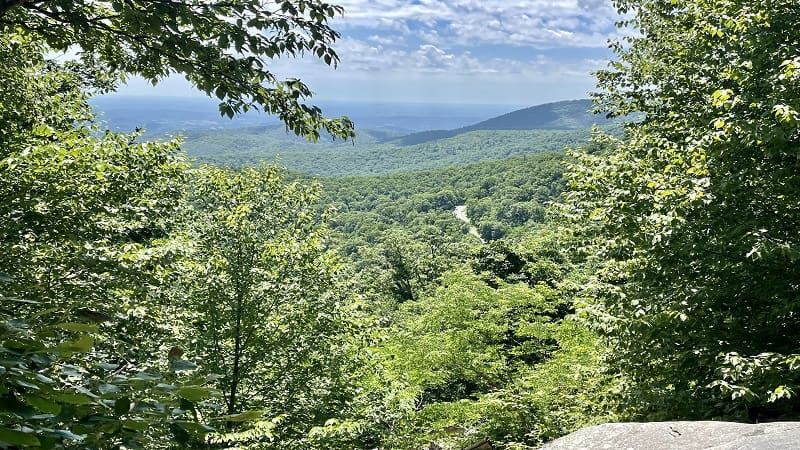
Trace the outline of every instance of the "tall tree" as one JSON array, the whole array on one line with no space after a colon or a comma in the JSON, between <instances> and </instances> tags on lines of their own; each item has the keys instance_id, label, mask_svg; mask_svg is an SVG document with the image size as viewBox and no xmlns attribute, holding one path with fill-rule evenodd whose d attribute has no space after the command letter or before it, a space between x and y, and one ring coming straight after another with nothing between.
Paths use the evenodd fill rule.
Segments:
<instances>
[{"instance_id":1,"label":"tall tree","mask_svg":"<svg viewBox=\"0 0 800 450\"><path fill-rule=\"evenodd\" d=\"M0 5L0 33L5 34L21 30L33 33L53 51L65 51L76 45L81 51L81 58L95 73L113 84L116 78L136 74L154 83L174 73L181 74L198 89L221 100L220 111L229 116L254 108L276 115L295 133L316 140L322 129L337 137L346 138L353 136L353 125L347 118L335 119L324 118L320 109L302 102L312 95L309 87L297 79L279 80L270 70L268 63L272 59L310 54L333 66L340 60L331 46L340 35L328 25L328 20L343 12L343 8L318 0L235 0L231 1L195 0L118 0L104 1L82 0L1 0Z\"/></svg>"},{"instance_id":2,"label":"tall tree","mask_svg":"<svg viewBox=\"0 0 800 450\"><path fill-rule=\"evenodd\" d=\"M467 266L460 266L441 275L440 284L421 292L417 298L400 304L387 318L393 322L378 331L383 335L374 346L375 355L383 358L379 365L385 380L382 392L386 397L380 405L380 416L369 425L379 433L384 426L382 448L462 448L488 438L496 448L528 448L607 415L600 408L602 388L610 386L597 369L596 337L571 316L575 286L584 278L559 249L566 243L549 228L515 242L497 241L489 251L480 251L472 268L486 271L476 274ZM503 264L486 253L520 254L521 264ZM560 271L540 270L554 266Z\"/></svg>"},{"instance_id":3,"label":"tall tree","mask_svg":"<svg viewBox=\"0 0 800 450\"><path fill-rule=\"evenodd\" d=\"M800 11L795 0L617 0L619 11L628 15L637 35L614 47L619 59L599 75L599 106L614 115L638 114L638 121L629 127L629 138L619 141L597 135L596 144L611 147L607 154L585 155L572 167L570 202L576 223L592 238L590 247L608 261L598 277L601 301L596 305L597 318L613 344L615 364L629 374L640 391L632 391L648 411L658 410L669 416L698 417L769 410L776 413L800 414L796 393L800 383L800 264L800 159L800 34L797 29Z\"/></svg>"},{"instance_id":4,"label":"tall tree","mask_svg":"<svg viewBox=\"0 0 800 450\"><path fill-rule=\"evenodd\" d=\"M0 174L0 385L0 446L52 448L72 445L88 448L139 446L157 448L173 434L186 444L189 432L204 431L192 418L194 403L212 394L197 381L183 380L167 370L169 347L176 344L172 319L177 312L159 290L162 273L168 269L173 251L167 238L173 213L184 202L186 160L177 151L177 142L137 144L134 135L108 133L99 135L89 119L91 115L84 86L89 82L77 66L64 67L43 58L43 47L24 34L0 36ZM184 360L178 370L192 367Z\"/></svg>"},{"instance_id":5,"label":"tall tree","mask_svg":"<svg viewBox=\"0 0 800 450\"><path fill-rule=\"evenodd\" d=\"M221 375L219 382L229 416L240 417L246 411L258 410L254 417L281 418L278 430L294 438L336 415L347 390L339 385L342 351L347 323L341 294L335 288L338 272L336 258L324 248L325 230L317 226L314 211L318 188L283 182L280 170L273 167L257 169L250 168L237 172L221 168L207 167L197 171L192 183L192 203L195 211L190 220L190 235L194 248L189 264L190 300L195 312L193 341L204 362L204 370ZM290 445L284 436L283 449Z\"/></svg>"},{"instance_id":6,"label":"tall tree","mask_svg":"<svg viewBox=\"0 0 800 450\"><path fill-rule=\"evenodd\" d=\"M210 430L198 423L197 404L215 395L200 376L183 379L177 372L193 371L195 365L180 358L184 351L170 345L180 336L184 311L164 295L163 285L169 285L176 249L170 239L176 214L185 204L186 159L179 154L177 142L140 143L136 134L100 133L93 123L87 95L111 90L128 75L136 74L154 82L179 72L201 90L221 98L220 110L229 116L255 107L279 116L293 132L315 140L323 129L336 137L352 137L351 121L326 119L318 108L302 104L311 91L298 80L278 81L266 68L267 59L310 52L332 66L338 61L330 46L338 36L326 23L342 9L317 1L256 2L120 1L0 1L0 180L0 392L0 446L109 448L121 446L170 447L170 434L181 446ZM45 55L75 48L81 51L77 62L57 63ZM319 382L313 393L342 391ZM307 414L333 415L320 407ZM305 403L297 402L295 411L305 411ZM298 352L304 363L314 358Z\"/></svg>"}]
</instances>

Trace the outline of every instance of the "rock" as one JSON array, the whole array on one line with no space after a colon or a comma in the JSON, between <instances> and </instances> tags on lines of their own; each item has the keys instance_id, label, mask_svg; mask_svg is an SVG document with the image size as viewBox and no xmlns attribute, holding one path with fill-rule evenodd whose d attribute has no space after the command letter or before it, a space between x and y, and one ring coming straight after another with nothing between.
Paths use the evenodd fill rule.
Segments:
<instances>
[{"instance_id":1,"label":"rock","mask_svg":"<svg viewBox=\"0 0 800 450\"><path fill-rule=\"evenodd\" d=\"M488 440L483 440L465 449L466 450L493 450L493 448L491 444Z\"/></svg>"},{"instance_id":2,"label":"rock","mask_svg":"<svg viewBox=\"0 0 800 450\"><path fill-rule=\"evenodd\" d=\"M547 444L541 448L549 450L566 449L665 450L670 449L703 449L726 450L730 449L753 450L779 450L800 449L800 422L777 422L754 424L708 421L687 422L615 423L585 428Z\"/></svg>"}]
</instances>

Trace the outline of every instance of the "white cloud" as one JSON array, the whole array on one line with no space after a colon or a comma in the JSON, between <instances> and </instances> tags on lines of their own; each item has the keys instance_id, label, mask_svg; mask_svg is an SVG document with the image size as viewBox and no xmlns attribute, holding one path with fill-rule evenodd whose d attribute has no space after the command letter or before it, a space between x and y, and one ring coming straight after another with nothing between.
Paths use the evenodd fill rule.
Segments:
<instances>
[{"instance_id":1,"label":"white cloud","mask_svg":"<svg viewBox=\"0 0 800 450\"><path fill-rule=\"evenodd\" d=\"M401 37L393 36L382 36L377 34L369 37L367 40L374 43L381 45L398 45L402 44L405 40Z\"/></svg>"},{"instance_id":2,"label":"white cloud","mask_svg":"<svg viewBox=\"0 0 800 450\"><path fill-rule=\"evenodd\" d=\"M358 89L380 85L376 95L385 96L387 91L407 92L409 96L423 93L434 96L455 86L506 86L509 92L520 92L523 86L539 86L534 94L541 99L549 95L570 98L584 97L588 87L594 83L590 73L606 66L602 57L607 40L617 33L613 24L619 18L608 0L335 0L346 8L345 18L337 18L332 25L344 35L334 46L342 61L335 72L314 58L283 60L272 67L277 75L296 76L337 95L344 95L344 85L348 94L365 95Z\"/></svg>"},{"instance_id":3,"label":"white cloud","mask_svg":"<svg viewBox=\"0 0 800 450\"><path fill-rule=\"evenodd\" d=\"M335 71L310 54L301 59L287 58L272 62L271 68L278 77L298 77L306 81L322 98L388 100L397 101L432 101L530 104L567 98L583 98L594 83L590 72L605 67L606 63L602 58L607 40L618 34L613 25L619 18L608 0L332 0L346 8L345 17L334 19L332 26L344 36L334 46L342 62Z\"/></svg>"},{"instance_id":4,"label":"white cloud","mask_svg":"<svg viewBox=\"0 0 800 450\"><path fill-rule=\"evenodd\" d=\"M346 38L338 42L337 51L341 58L341 63L335 72L317 60L310 58L299 60L285 60L272 67L277 73L306 74L302 76L347 78L370 77L410 78L421 77L472 78L490 76L496 78L512 77L516 78L557 79L565 77L587 78L591 72L604 66L606 61L598 59L579 59L568 61L557 61L532 49L527 57L514 59L501 57L487 58L478 58L468 51L452 52L433 44L423 44L416 47L404 48L388 47L378 41L383 40L372 35L367 41Z\"/></svg>"},{"instance_id":5,"label":"white cloud","mask_svg":"<svg viewBox=\"0 0 800 450\"><path fill-rule=\"evenodd\" d=\"M422 37L429 43L440 45L445 42L451 45L502 44L539 48L584 47L604 47L607 39L616 35L613 24L619 18L608 0L518 0L514 1L498 0L340 0L337 2L346 8L345 17L337 21L337 25L346 31L348 27L389 28Z\"/></svg>"}]
</instances>

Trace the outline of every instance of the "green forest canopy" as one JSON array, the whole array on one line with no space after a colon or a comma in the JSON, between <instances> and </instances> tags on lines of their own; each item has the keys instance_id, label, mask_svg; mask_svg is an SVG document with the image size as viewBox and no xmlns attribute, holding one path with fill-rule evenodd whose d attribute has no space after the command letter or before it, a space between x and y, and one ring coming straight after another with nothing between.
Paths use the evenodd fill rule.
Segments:
<instances>
[{"instance_id":1,"label":"green forest canopy","mask_svg":"<svg viewBox=\"0 0 800 450\"><path fill-rule=\"evenodd\" d=\"M0 2L0 180L0 444L20 448L373 448L466 447L485 439L500 449L531 448L583 426L605 421L675 419L787 420L798 416L798 287L800 102L799 13L793 1L616 1L635 31L608 70L598 73L597 106L614 115L641 114L620 136L595 132L590 142L572 154L544 153L476 163L459 167L373 177L324 178L322 191L311 179L269 167L236 169L191 165L178 142L142 142L139 135L98 131L87 103L89 94L111 90L120 75L138 73L156 80L170 70L182 71L234 109L256 103L267 109L288 107L289 128L314 138L320 128L349 137L349 122L328 122L312 110L291 108L303 96L262 96L250 81L230 87L218 77L254 75L252 67L217 50L238 44L196 40L201 23L212 33L247 34L234 23L236 15L265 14L261 27L278 27L274 42L245 41L264 60L287 39L281 26L305 27L324 47L336 36L325 23L338 10L318 1L275 2L281 12L256 10L256 1L216 8L204 3L162 2ZM192 58L210 57L215 74L192 73L151 43L160 32ZM451 211L464 203L487 243L470 236ZM87 51L79 62L57 63L47 56L74 43ZM184 37L174 20L197 24ZM55 21L65 25L63 35L46 32ZM126 39L126 33L143 38L144 47ZM369 173L387 171L388 165L376 164Z\"/></svg>"},{"instance_id":2,"label":"green forest canopy","mask_svg":"<svg viewBox=\"0 0 800 450\"><path fill-rule=\"evenodd\" d=\"M185 146L189 155L200 162L238 166L256 164L260 161L276 162L292 170L320 176L345 175L376 175L462 165L472 162L501 159L511 156L549 151L560 151L567 147L574 147L587 143L591 129L507 131L489 130L468 132L454 137L411 146L403 146L393 142L383 142L372 136L370 131L360 132L354 143L306 143L286 134L282 127L269 127L193 133L188 134Z\"/></svg>"}]
</instances>

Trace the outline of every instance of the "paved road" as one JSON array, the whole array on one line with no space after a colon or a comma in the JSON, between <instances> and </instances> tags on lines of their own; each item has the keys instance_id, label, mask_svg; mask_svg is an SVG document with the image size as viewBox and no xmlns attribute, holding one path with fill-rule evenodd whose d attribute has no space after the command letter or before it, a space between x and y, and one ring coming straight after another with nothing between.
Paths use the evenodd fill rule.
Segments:
<instances>
[{"instance_id":1,"label":"paved road","mask_svg":"<svg viewBox=\"0 0 800 450\"><path fill-rule=\"evenodd\" d=\"M467 215L466 210L466 205L456 205L453 215L458 219L466 223L471 225L471 222ZM481 237L478 231L474 226L470 226L469 233L474 236L481 240L481 242L485 242Z\"/></svg>"}]
</instances>

